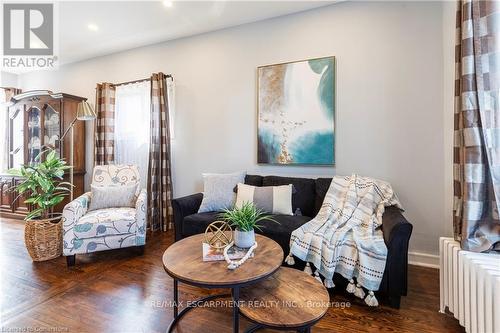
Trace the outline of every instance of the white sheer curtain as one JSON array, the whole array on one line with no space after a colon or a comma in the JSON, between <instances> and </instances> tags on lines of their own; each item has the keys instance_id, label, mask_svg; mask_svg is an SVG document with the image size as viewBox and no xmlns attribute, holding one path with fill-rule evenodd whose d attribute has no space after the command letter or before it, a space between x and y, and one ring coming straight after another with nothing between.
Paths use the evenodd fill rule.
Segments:
<instances>
[{"instance_id":1,"label":"white sheer curtain","mask_svg":"<svg viewBox=\"0 0 500 333\"><path fill-rule=\"evenodd\" d=\"M170 138L171 140L175 139L175 127L174 125L176 108L175 101L176 101L175 94L175 84L171 76L166 80L167 84L168 103L169 109L169 116L170 134Z\"/></svg>"},{"instance_id":2,"label":"white sheer curtain","mask_svg":"<svg viewBox=\"0 0 500 333\"><path fill-rule=\"evenodd\" d=\"M133 164L139 167L142 188L146 189L149 157L150 127L150 81L145 81L116 87L115 104L115 163L120 164Z\"/></svg>"},{"instance_id":3,"label":"white sheer curtain","mask_svg":"<svg viewBox=\"0 0 500 333\"><path fill-rule=\"evenodd\" d=\"M8 149L9 151L8 144L9 140L8 135L8 121L9 119L8 114L8 110L6 106L6 97L4 89L0 88L0 141L1 139L0 148L0 173L8 169Z\"/></svg>"}]
</instances>

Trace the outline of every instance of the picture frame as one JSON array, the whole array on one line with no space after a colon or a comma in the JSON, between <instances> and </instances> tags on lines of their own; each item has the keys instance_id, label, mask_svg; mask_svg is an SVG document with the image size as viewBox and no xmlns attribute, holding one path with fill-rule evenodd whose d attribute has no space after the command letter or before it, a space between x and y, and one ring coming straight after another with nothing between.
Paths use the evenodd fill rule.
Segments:
<instances>
[{"instance_id":1,"label":"picture frame","mask_svg":"<svg viewBox=\"0 0 500 333\"><path fill-rule=\"evenodd\" d=\"M284 165L298 165L331 166L335 165L335 122L336 108L335 104L336 68L336 58L332 56L323 57L259 66L257 70L257 160L258 164Z\"/></svg>"}]
</instances>

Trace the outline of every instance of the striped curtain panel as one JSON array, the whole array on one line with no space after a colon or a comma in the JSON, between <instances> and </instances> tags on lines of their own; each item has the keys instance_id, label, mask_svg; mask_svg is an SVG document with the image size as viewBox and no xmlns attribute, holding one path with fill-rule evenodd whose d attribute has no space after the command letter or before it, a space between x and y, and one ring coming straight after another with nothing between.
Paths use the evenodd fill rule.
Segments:
<instances>
[{"instance_id":1,"label":"striped curtain panel","mask_svg":"<svg viewBox=\"0 0 500 333\"><path fill-rule=\"evenodd\" d=\"M500 249L500 222L499 218L500 202L500 112L499 108L500 58L500 20L499 1L461 0L457 7L455 60L456 64L455 89L455 102L454 171L454 231L455 239L461 242L463 249L478 252Z\"/></svg>"},{"instance_id":2,"label":"striped curtain panel","mask_svg":"<svg viewBox=\"0 0 500 333\"><path fill-rule=\"evenodd\" d=\"M169 114L166 75L162 73L154 73L151 78L151 129L149 163L148 174L148 219L152 231L162 230L165 231L172 228L173 214L171 202L172 198L171 159L169 123Z\"/></svg>"},{"instance_id":3,"label":"striped curtain panel","mask_svg":"<svg viewBox=\"0 0 500 333\"><path fill-rule=\"evenodd\" d=\"M96 91L96 112L95 135L94 161L95 165L101 165L112 164L114 161L114 151L115 147L114 140L114 129L115 107L115 87L110 83L103 83L101 84L97 84Z\"/></svg>"}]
</instances>

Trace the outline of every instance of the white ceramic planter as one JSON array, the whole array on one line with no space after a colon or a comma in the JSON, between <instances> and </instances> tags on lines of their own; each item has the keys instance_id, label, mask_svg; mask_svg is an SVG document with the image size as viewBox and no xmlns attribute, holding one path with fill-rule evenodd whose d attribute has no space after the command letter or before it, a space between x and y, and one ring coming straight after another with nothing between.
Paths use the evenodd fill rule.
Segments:
<instances>
[{"instance_id":1,"label":"white ceramic planter","mask_svg":"<svg viewBox=\"0 0 500 333\"><path fill-rule=\"evenodd\" d=\"M253 229L250 231L241 231L237 229L234 232L234 242L237 247L244 248L249 248L254 245L255 241L255 234Z\"/></svg>"}]
</instances>

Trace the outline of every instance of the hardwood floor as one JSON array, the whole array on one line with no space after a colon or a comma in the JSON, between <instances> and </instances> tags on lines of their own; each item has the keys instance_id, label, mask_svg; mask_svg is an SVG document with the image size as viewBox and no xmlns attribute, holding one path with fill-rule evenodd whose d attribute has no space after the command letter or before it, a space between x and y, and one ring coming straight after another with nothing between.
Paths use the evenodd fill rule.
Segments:
<instances>
[{"instance_id":1,"label":"hardwood floor","mask_svg":"<svg viewBox=\"0 0 500 333\"><path fill-rule=\"evenodd\" d=\"M0 332L27 329L50 332L165 332L174 314L169 303L172 299L172 279L164 272L161 261L162 252L173 242L170 235L160 233L149 235L144 255L139 255L132 249L117 250L77 256L77 265L69 270L63 257L46 262L33 263L24 247L23 232L24 225L21 221L0 218ZM341 294L332 296L332 302L351 302L351 307L331 307L324 319L313 328L312 332L464 332L452 316L438 313L439 303L439 280L438 271L434 269L410 266L409 296L402 299L401 309L397 310L386 307L368 308L361 300ZM190 312L180 322L177 332L231 332L231 308L200 308ZM208 291L180 284L180 300L194 300L205 294L220 292L216 290ZM240 332L250 324L242 320Z\"/></svg>"}]
</instances>

